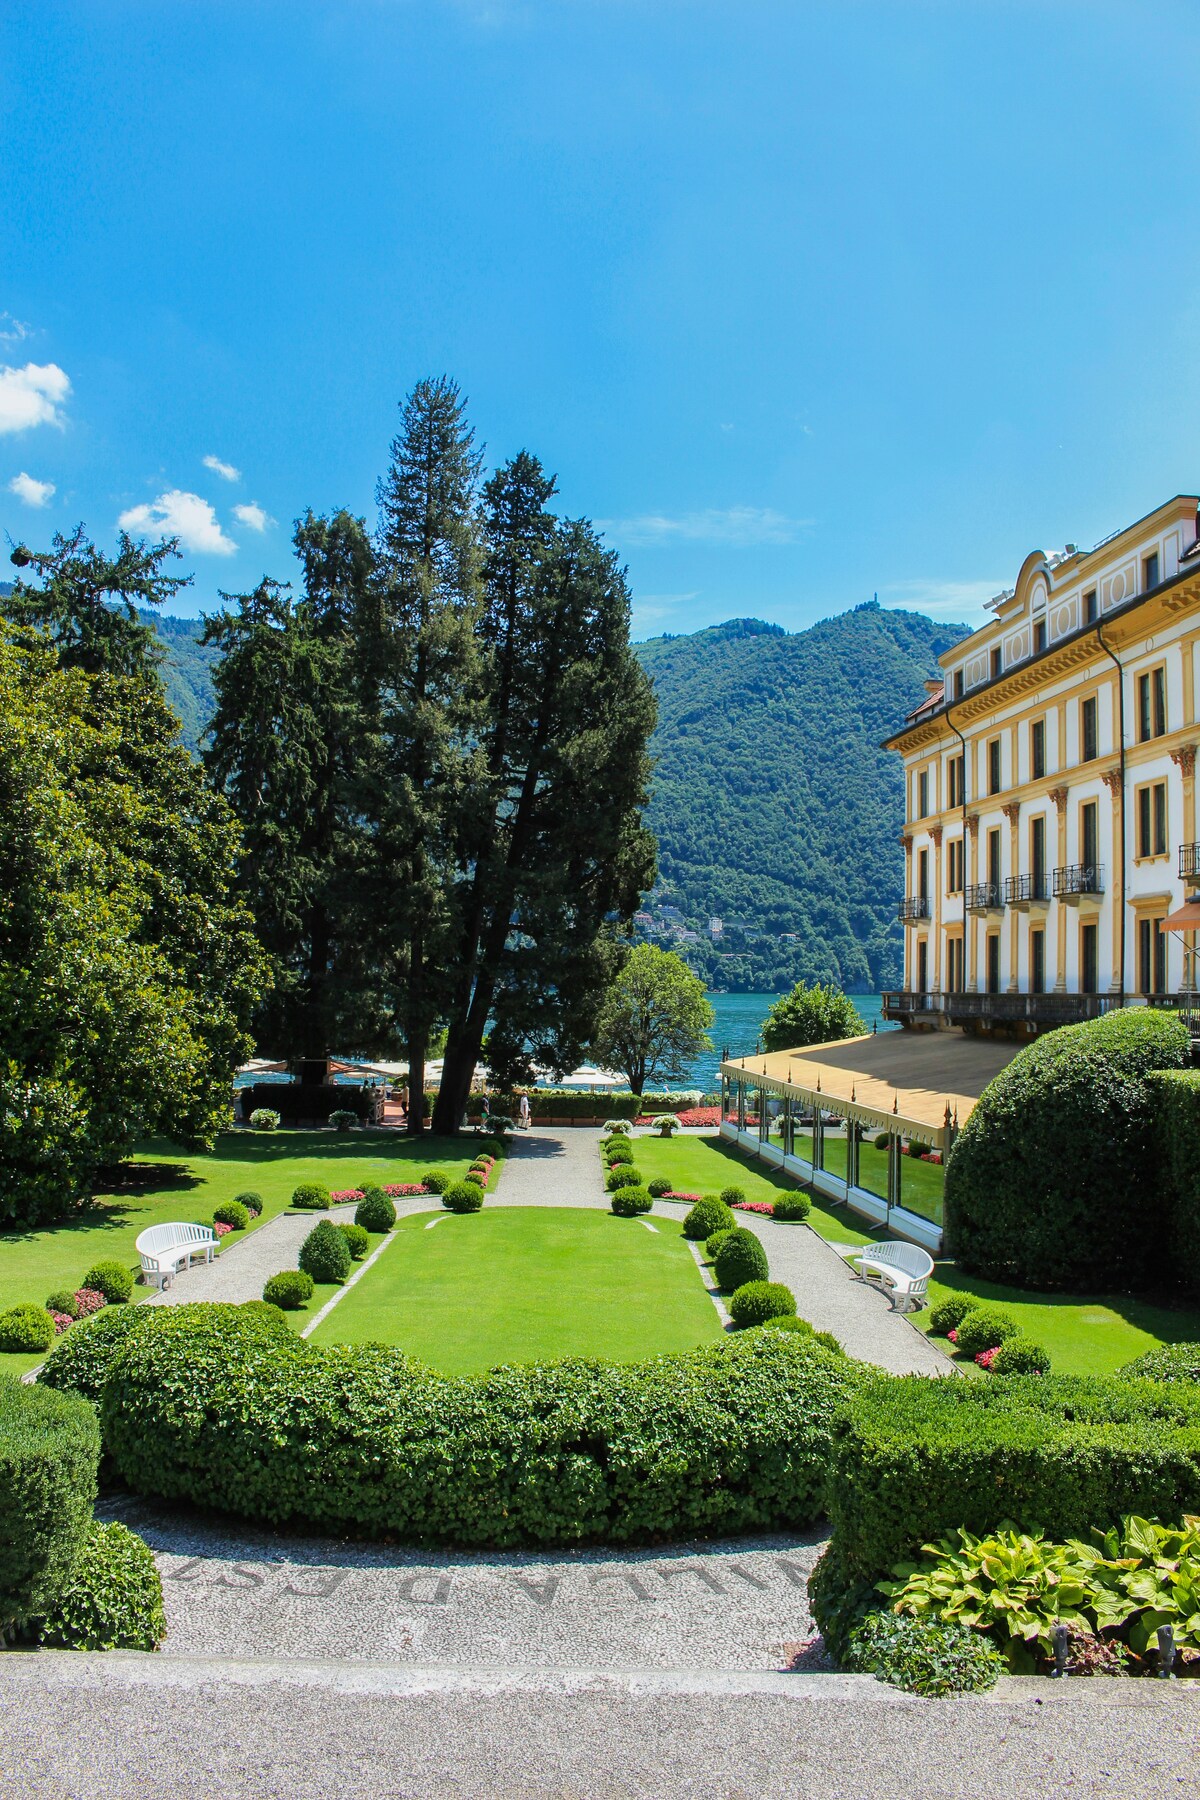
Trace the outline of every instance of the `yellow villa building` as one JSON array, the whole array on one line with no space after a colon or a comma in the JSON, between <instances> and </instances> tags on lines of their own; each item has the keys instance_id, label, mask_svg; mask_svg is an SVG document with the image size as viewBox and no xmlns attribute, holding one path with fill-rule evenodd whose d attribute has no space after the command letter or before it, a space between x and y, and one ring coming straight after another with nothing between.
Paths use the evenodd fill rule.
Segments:
<instances>
[{"instance_id":1,"label":"yellow villa building","mask_svg":"<svg viewBox=\"0 0 1200 1800\"><path fill-rule=\"evenodd\" d=\"M1011 588L990 602L991 620L940 658L943 673L887 745L904 760L905 796L904 989L884 995L884 1014L907 1030L722 1063L722 1135L866 1217L935 1251L941 1247L943 1158L985 1086L1029 1036L1124 1005L1193 1003L1195 933L1200 920L1200 840L1194 771L1200 732L1200 497L1180 495L1089 551L1031 552Z\"/></svg>"}]
</instances>

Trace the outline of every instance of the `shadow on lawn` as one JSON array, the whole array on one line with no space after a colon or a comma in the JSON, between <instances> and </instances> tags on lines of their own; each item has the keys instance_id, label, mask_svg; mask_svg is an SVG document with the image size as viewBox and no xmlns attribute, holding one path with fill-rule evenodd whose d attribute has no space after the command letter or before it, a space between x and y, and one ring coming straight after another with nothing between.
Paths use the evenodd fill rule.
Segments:
<instances>
[{"instance_id":1,"label":"shadow on lawn","mask_svg":"<svg viewBox=\"0 0 1200 1800\"><path fill-rule=\"evenodd\" d=\"M1047 1308L1105 1308L1120 1317L1125 1323L1167 1343L1193 1342L1200 1333L1200 1321L1196 1310L1184 1297L1168 1294L1151 1297L1122 1294L1081 1294L1021 1289L992 1282L960 1271L953 1262L938 1262L933 1279L943 1287L955 1292L969 1293L981 1300L999 1305L1026 1304Z\"/></svg>"},{"instance_id":2,"label":"shadow on lawn","mask_svg":"<svg viewBox=\"0 0 1200 1800\"><path fill-rule=\"evenodd\" d=\"M225 1162L241 1162L258 1165L297 1160L324 1160L344 1162L359 1155L422 1163L428 1168L441 1156L462 1156L476 1141L470 1134L455 1138L427 1135L413 1139L397 1131L384 1129L341 1132L297 1130L266 1133L239 1130L218 1135L211 1156Z\"/></svg>"}]
</instances>

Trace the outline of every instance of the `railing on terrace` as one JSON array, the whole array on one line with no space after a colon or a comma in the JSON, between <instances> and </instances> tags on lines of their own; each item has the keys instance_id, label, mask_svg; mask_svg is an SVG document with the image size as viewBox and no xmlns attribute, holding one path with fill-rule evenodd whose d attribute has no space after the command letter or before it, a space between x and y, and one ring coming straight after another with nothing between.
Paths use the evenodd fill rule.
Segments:
<instances>
[{"instance_id":1,"label":"railing on terrace","mask_svg":"<svg viewBox=\"0 0 1200 1800\"><path fill-rule=\"evenodd\" d=\"M1178 875L1181 880L1200 883L1200 843L1190 843L1178 846Z\"/></svg>"},{"instance_id":2,"label":"railing on terrace","mask_svg":"<svg viewBox=\"0 0 1200 1800\"><path fill-rule=\"evenodd\" d=\"M918 895L901 899L898 904L898 917L900 921L913 921L931 918L931 904L928 896Z\"/></svg>"},{"instance_id":3,"label":"railing on terrace","mask_svg":"<svg viewBox=\"0 0 1200 1800\"><path fill-rule=\"evenodd\" d=\"M893 992L882 995L884 1016L891 1019L940 1018L951 1024L989 1023L1002 1024L1026 1022L1046 1026L1074 1023L1098 1017L1121 1004L1119 996L1106 994L1032 993L940 993ZM1155 1004L1169 1004L1165 997L1156 997Z\"/></svg>"},{"instance_id":4,"label":"railing on terrace","mask_svg":"<svg viewBox=\"0 0 1200 1800\"><path fill-rule=\"evenodd\" d=\"M1053 893L1055 897L1069 898L1084 895L1102 895L1105 891L1105 866L1096 863L1067 866L1056 868L1053 873Z\"/></svg>"},{"instance_id":5,"label":"railing on terrace","mask_svg":"<svg viewBox=\"0 0 1200 1800\"><path fill-rule=\"evenodd\" d=\"M1021 906L1050 900L1050 886L1048 876L1044 873L1039 875L1027 874L1007 877L1004 883L1004 897L1006 905Z\"/></svg>"},{"instance_id":6,"label":"railing on terrace","mask_svg":"<svg viewBox=\"0 0 1200 1800\"><path fill-rule=\"evenodd\" d=\"M985 881L967 885L964 891L964 902L966 910L970 912L979 912L1001 909L1005 903L999 881Z\"/></svg>"}]
</instances>

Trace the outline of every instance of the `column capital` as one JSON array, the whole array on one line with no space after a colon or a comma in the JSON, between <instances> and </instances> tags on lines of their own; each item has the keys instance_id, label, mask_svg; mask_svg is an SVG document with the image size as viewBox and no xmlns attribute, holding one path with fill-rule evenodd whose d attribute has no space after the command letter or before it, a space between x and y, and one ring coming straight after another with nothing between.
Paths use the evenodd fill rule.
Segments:
<instances>
[{"instance_id":1,"label":"column capital","mask_svg":"<svg viewBox=\"0 0 1200 1800\"><path fill-rule=\"evenodd\" d=\"M1115 799L1120 795L1122 787L1121 772L1119 768L1103 771L1101 778Z\"/></svg>"},{"instance_id":2,"label":"column capital","mask_svg":"<svg viewBox=\"0 0 1200 1800\"><path fill-rule=\"evenodd\" d=\"M1069 796L1069 790L1065 787L1057 787L1049 791L1049 797L1055 804L1059 817L1062 818L1065 814Z\"/></svg>"},{"instance_id":3,"label":"column capital","mask_svg":"<svg viewBox=\"0 0 1200 1800\"><path fill-rule=\"evenodd\" d=\"M1171 760L1179 767L1184 778L1188 779L1194 774L1196 758L1196 747L1192 745L1182 746L1171 753Z\"/></svg>"},{"instance_id":4,"label":"column capital","mask_svg":"<svg viewBox=\"0 0 1200 1800\"><path fill-rule=\"evenodd\" d=\"M1004 816L1011 826L1015 826L1019 820L1021 807L1019 802L1009 802L1004 805L1002 809Z\"/></svg>"},{"instance_id":5,"label":"column capital","mask_svg":"<svg viewBox=\"0 0 1200 1800\"><path fill-rule=\"evenodd\" d=\"M940 824L933 827L930 833L931 839L935 847L940 849L943 837L943 828Z\"/></svg>"},{"instance_id":6,"label":"column capital","mask_svg":"<svg viewBox=\"0 0 1200 1800\"><path fill-rule=\"evenodd\" d=\"M975 813L967 814L966 825L973 843L977 840L980 821L979 815Z\"/></svg>"}]
</instances>

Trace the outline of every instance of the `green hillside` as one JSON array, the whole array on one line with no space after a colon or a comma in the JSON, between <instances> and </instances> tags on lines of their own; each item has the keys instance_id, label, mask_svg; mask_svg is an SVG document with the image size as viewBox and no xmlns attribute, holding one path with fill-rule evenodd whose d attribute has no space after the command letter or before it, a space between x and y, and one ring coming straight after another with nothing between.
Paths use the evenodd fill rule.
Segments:
<instances>
[{"instance_id":1,"label":"green hillside","mask_svg":"<svg viewBox=\"0 0 1200 1800\"><path fill-rule=\"evenodd\" d=\"M921 695L923 680L964 629L869 604L796 633L747 618L685 636L653 639L636 647L657 688L660 721L654 744L657 766L650 816L659 841L660 878L640 933L680 949L710 986L735 991L777 992L798 978L830 977L857 991L871 991L899 980L901 941L894 914L903 879L901 778L898 761L877 746ZM190 749L196 750L212 708L212 651L199 647L200 620L153 617L164 643L164 682ZM724 922L723 936L710 940L709 921L714 915Z\"/></svg>"},{"instance_id":2,"label":"green hillside","mask_svg":"<svg viewBox=\"0 0 1200 1800\"><path fill-rule=\"evenodd\" d=\"M660 882L647 907L656 924L645 934L672 937L710 986L735 991L778 991L802 976L831 978L861 992L899 982L902 942L895 914L904 876L899 836L903 820L901 764L878 744L921 697L923 680L936 672L936 659L965 629L870 603L794 634L754 620L738 620L684 637L655 639L639 645L639 655L655 682L661 716L654 746L658 760L650 818L659 840ZM680 921L660 909L673 903L699 941L680 940ZM724 934L710 941L709 919L722 919Z\"/></svg>"}]
</instances>

